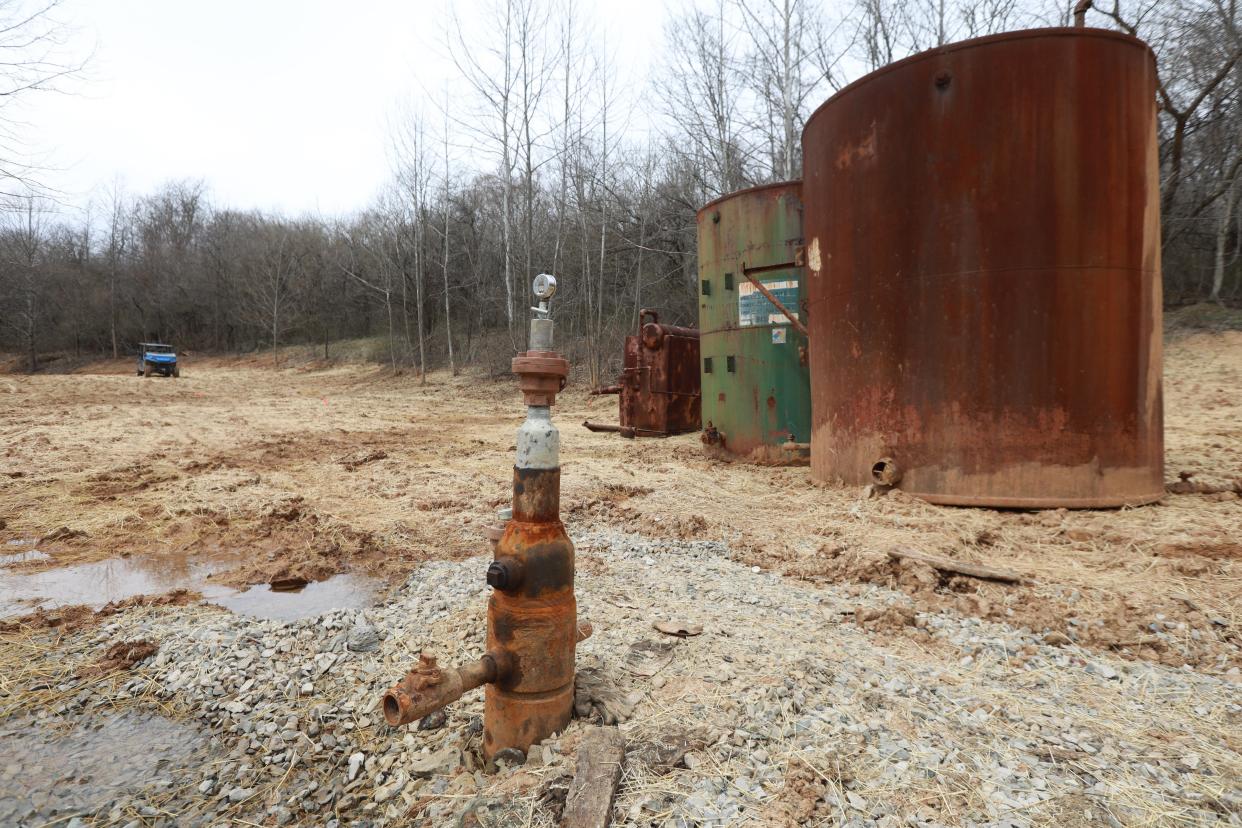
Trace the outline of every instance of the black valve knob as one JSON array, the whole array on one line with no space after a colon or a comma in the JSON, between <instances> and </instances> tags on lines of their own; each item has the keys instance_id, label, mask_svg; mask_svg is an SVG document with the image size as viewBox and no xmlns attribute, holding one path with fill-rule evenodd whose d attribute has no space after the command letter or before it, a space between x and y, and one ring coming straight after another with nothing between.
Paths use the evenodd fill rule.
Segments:
<instances>
[{"instance_id":1,"label":"black valve knob","mask_svg":"<svg viewBox=\"0 0 1242 828\"><path fill-rule=\"evenodd\" d=\"M509 590L516 589L521 581L521 566L517 561L509 560L495 560L488 567L486 574L486 581L489 586L501 590Z\"/></svg>"}]
</instances>

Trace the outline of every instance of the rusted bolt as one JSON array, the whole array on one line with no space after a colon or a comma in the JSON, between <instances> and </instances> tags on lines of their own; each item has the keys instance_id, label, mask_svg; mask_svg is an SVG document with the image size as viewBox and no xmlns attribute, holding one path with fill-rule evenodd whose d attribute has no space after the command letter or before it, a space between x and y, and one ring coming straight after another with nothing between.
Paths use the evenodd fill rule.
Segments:
<instances>
[{"instance_id":1,"label":"rusted bolt","mask_svg":"<svg viewBox=\"0 0 1242 828\"><path fill-rule=\"evenodd\" d=\"M491 562L486 573L486 581L489 586L501 590L514 590L521 584L523 573L521 563L508 557Z\"/></svg>"},{"instance_id":2,"label":"rusted bolt","mask_svg":"<svg viewBox=\"0 0 1242 828\"><path fill-rule=\"evenodd\" d=\"M951 74L948 72L941 72L935 76L934 83L937 88L942 90L946 88L950 85L952 78Z\"/></svg>"},{"instance_id":3,"label":"rusted bolt","mask_svg":"<svg viewBox=\"0 0 1242 828\"><path fill-rule=\"evenodd\" d=\"M892 458L886 457L875 462L870 470L874 483L885 486L894 486L901 481L902 471Z\"/></svg>"}]
</instances>

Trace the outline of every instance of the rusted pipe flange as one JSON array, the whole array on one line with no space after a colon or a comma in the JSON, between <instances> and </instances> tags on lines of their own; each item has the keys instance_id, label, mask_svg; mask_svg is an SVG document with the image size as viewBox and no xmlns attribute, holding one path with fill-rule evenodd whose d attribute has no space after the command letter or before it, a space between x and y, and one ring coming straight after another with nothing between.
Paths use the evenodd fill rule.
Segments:
<instances>
[{"instance_id":1,"label":"rusted pipe flange","mask_svg":"<svg viewBox=\"0 0 1242 828\"><path fill-rule=\"evenodd\" d=\"M512 371L519 376L519 386L523 393L525 404L529 406L552 406L555 402L556 394L563 389L568 373L568 362L559 353L551 351L528 351L512 359Z\"/></svg>"}]
</instances>

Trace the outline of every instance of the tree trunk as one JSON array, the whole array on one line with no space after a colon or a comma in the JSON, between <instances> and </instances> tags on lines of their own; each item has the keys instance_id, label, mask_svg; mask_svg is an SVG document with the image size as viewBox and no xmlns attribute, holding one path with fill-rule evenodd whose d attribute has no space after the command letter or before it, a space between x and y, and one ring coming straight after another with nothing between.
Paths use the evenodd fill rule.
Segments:
<instances>
[{"instance_id":1,"label":"tree trunk","mask_svg":"<svg viewBox=\"0 0 1242 828\"><path fill-rule=\"evenodd\" d=\"M409 324L408 301L408 281L404 267L401 263L399 248L397 261L401 279L401 292L402 314L406 359L412 351L412 344ZM417 260L418 254L416 240L414 244L414 268L417 273Z\"/></svg>"},{"instance_id":2,"label":"tree trunk","mask_svg":"<svg viewBox=\"0 0 1242 828\"><path fill-rule=\"evenodd\" d=\"M278 293L274 291L273 296L272 321L272 342L273 368L279 367L278 342L279 320L279 302Z\"/></svg>"},{"instance_id":3,"label":"tree trunk","mask_svg":"<svg viewBox=\"0 0 1242 828\"><path fill-rule=\"evenodd\" d=\"M391 295L391 288L384 293L387 312L388 326L388 335L390 346L390 361L393 372L397 374L397 362L395 354L395 333Z\"/></svg>"},{"instance_id":4,"label":"tree trunk","mask_svg":"<svg viewBox=\"0 0 1242 828\"><path fill-rule=\"evenodd\" d=\"M416 328L418 340L420 385L426 385L426 364L424 318L424 296L423 269L425 256L423 230L423 218L421 206L415 218L416 222L415 245L416 252L415 261L415 268Z\"/></svg>"},{"instance_id":5,"label":"tree trunk","mask_svg":"<svg viewBox=\"0 0 1242 828\"><path fill-rule=\"evenodd\" d=\"M116 306L116 286L117 276L115 265L112 266L109 287L109 308L110 330L112 349L112 356L114 360L119 358L119 353L117 333Z\"/></svg>"},{"instance_id":6,"label":"tree trunk","mask_svg":"<svg viewBox=\"0 0 1242 828\"><path fill-rule=\"evenodd\" d=\"M37 370L36 333L36 305L33 282L32 280L27 290L26 327L26 333L28 356L29 370L32 374ZM28 274L28 278L33 278L33 274Z\"/></svg>"},{"instance_id":7,"label":"tree trunk","mask_svg":"<svg viewBox=\"0 0 1242 828\"><path fill-rule=\"evenodd\" d=\"M1220 213L1215 242L1215 256L1212 285L1209 300L1220 303L1225 271L1225 254L1237 189L1236 182L1227 189L1222 199Z\"/></svg>"}]
</instances>

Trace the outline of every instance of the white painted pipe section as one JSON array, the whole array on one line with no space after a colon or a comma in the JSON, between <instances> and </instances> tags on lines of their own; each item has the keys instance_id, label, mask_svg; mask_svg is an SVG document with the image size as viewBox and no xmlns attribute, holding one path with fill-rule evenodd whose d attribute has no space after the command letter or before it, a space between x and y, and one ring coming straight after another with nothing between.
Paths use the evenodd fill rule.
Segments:
<instances>
[{"instance_id":1,"label":"white painted pipe section","mask_svg":"<svg viewBox=\"0 0 1242 828\"><path fill-rule=\"evenodd\" d=\"M559 467L559 432L552 423L550 407L544 406L527 406L527 418L517 431L516 450L517 448L516 467L524 469L554 469Z\"/></svg>"},{"instance_id":2,"label":"white painted pipe section","mask_svg":"<svg viewBox=\"0 0 1242 828\"><path fill-rule=\"evenodd\" d=\"M548 318L536 318L531 320L530 327L530 350L537 351L551 351L553 347L553 340L554 322Z\"/></svg>"}]
</instances>

